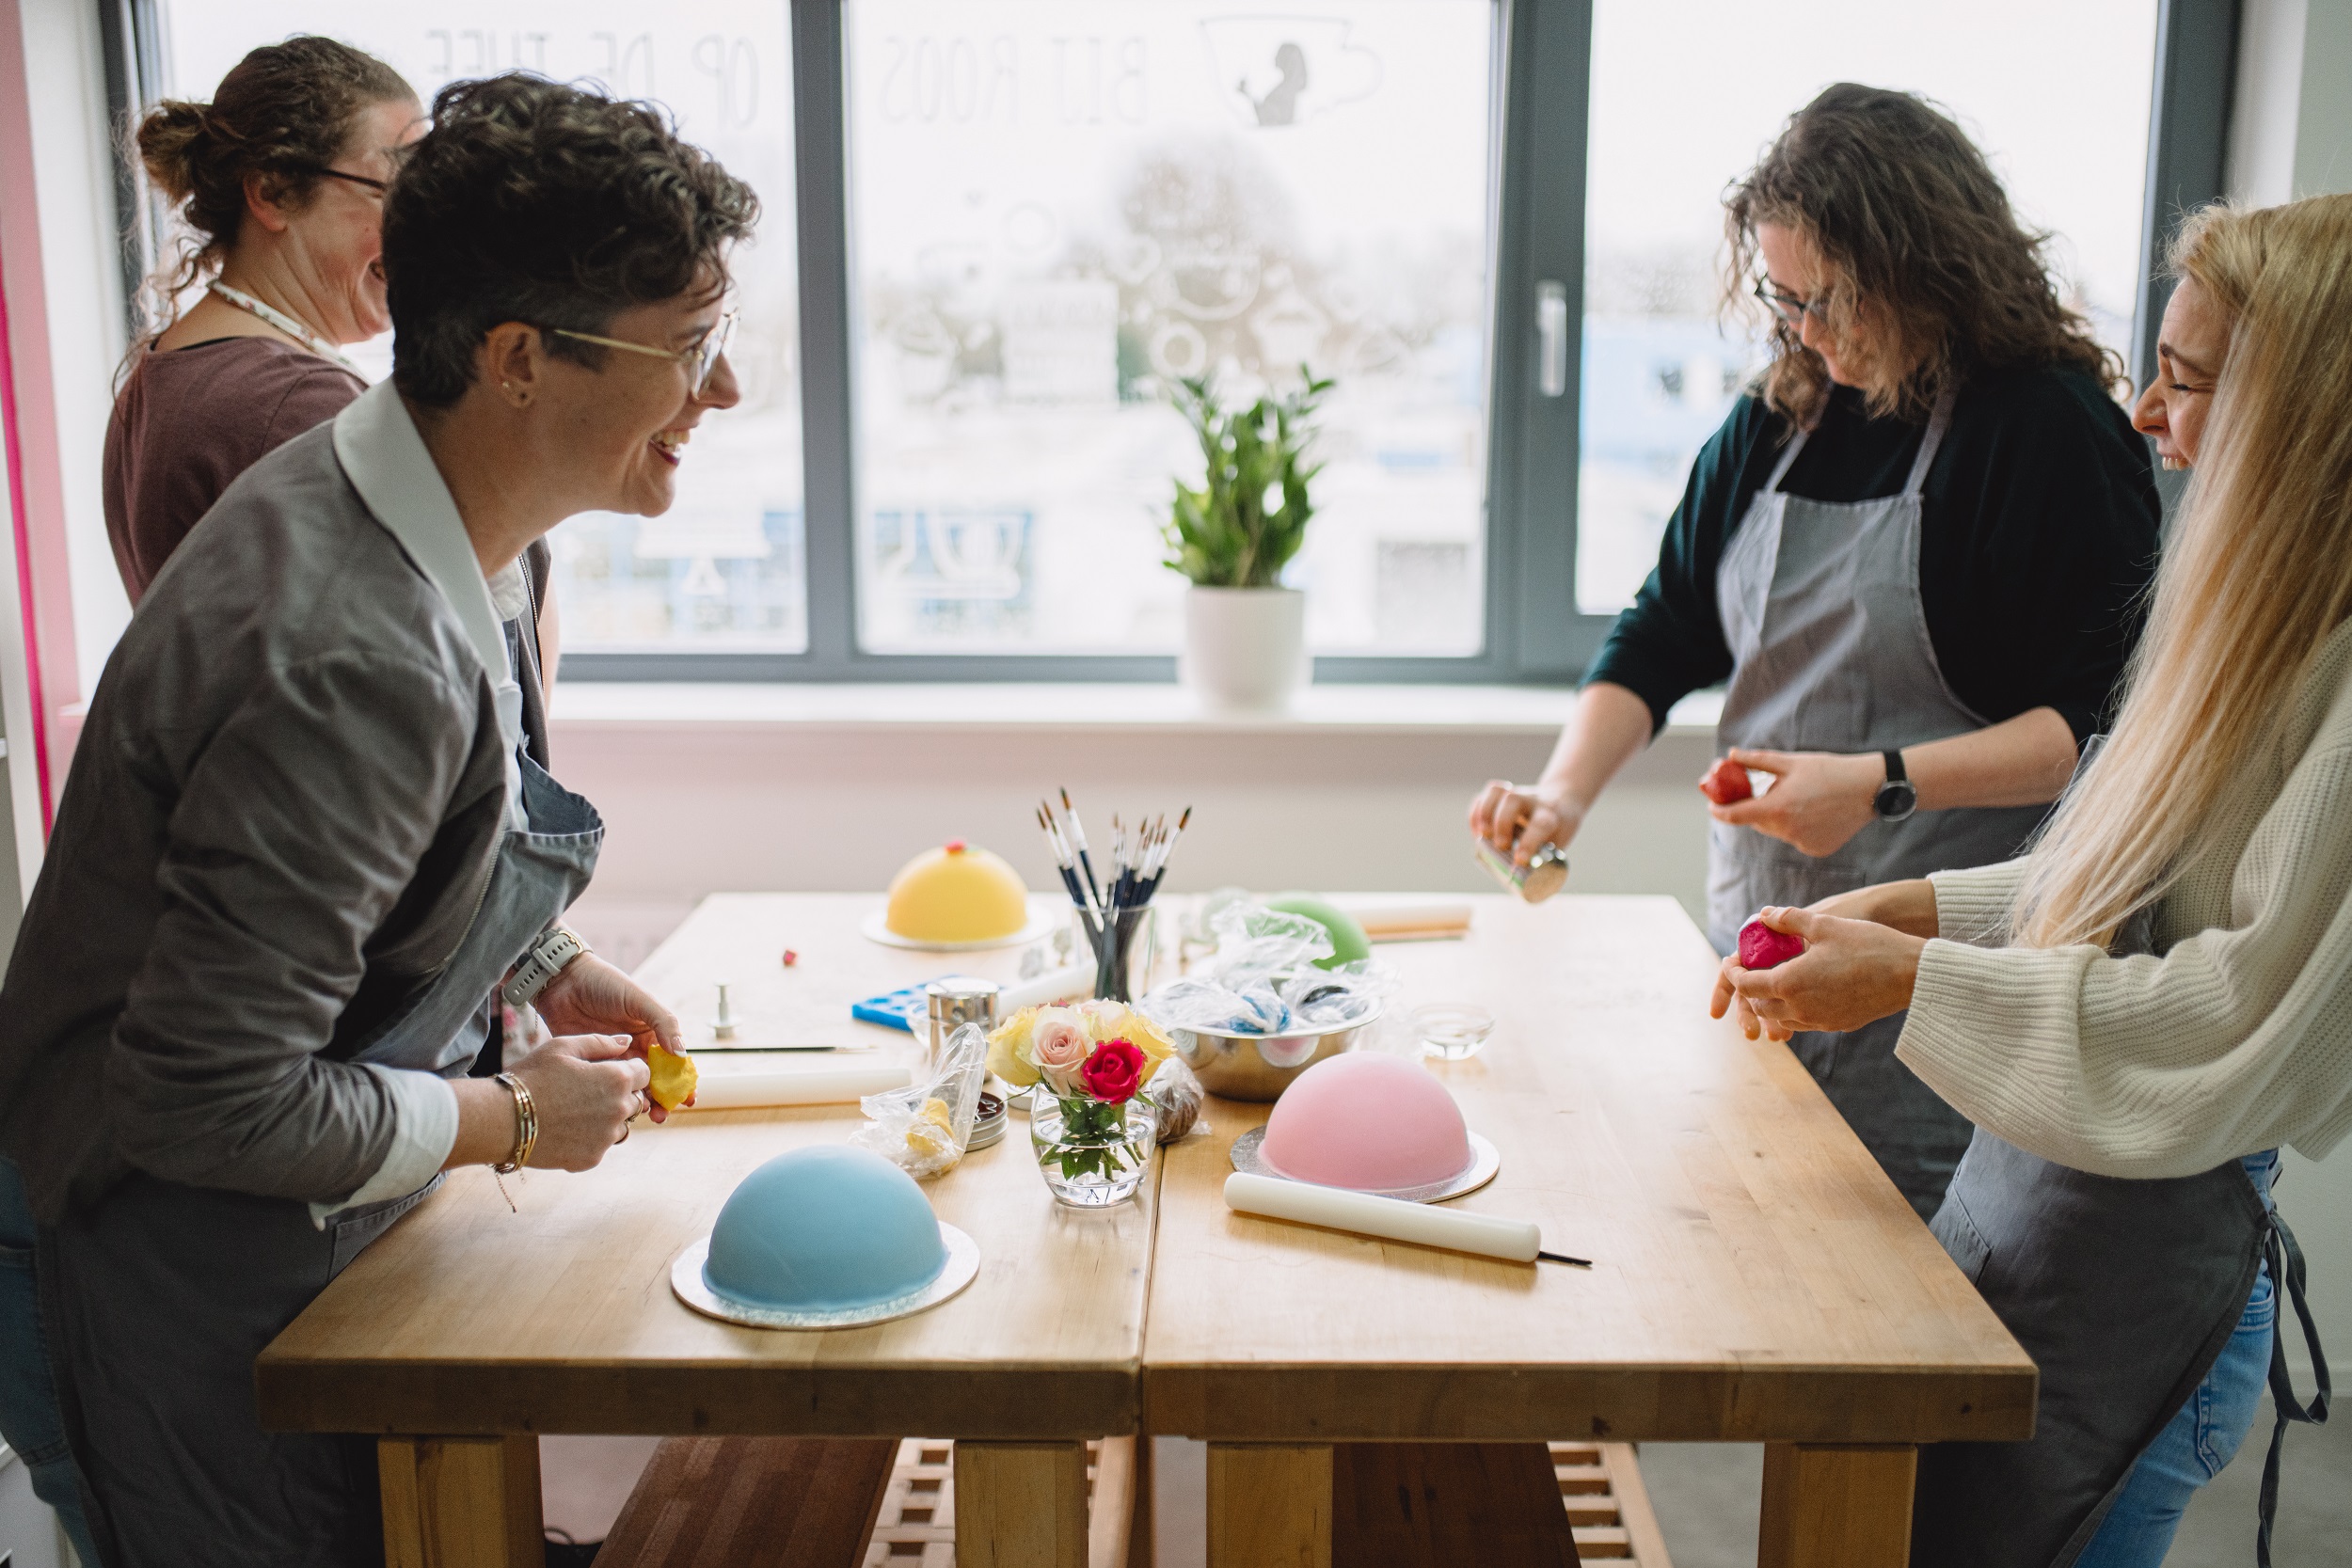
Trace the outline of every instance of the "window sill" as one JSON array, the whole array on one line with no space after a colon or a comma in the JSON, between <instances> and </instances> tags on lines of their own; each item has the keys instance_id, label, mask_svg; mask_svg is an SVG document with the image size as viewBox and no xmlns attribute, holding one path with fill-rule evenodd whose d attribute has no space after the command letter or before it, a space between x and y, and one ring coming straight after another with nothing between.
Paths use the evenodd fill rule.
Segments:
<instances>
[{"instance_id":1,"label":"window sill","mask_svg":"<svg viewBox=\"0 0 2352 1568\"><path fill-rule=\"evenodd\" d=\"M1174 685L1052 684L859 684L564 682L558 685L551 719L563 729L781 728L808 732L950 731L1137 733L1450 734L1518 736L1556 733L1573 708L1576 693L1569 689L1425 685L1319 685L1309 688L1287 714L1258 716L1204 713L1193 694ZM1688 697L1672 710L1667 734L1710 737L1724 698L1707 690Z\"/></svg>"}]
</instances>

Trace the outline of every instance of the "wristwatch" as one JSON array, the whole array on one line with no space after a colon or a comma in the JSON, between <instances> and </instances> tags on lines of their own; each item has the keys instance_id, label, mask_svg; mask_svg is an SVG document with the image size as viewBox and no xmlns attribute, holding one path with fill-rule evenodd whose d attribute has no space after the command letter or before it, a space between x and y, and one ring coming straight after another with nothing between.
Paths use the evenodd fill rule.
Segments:
<instances>
[{"instance_id":1,"label":"wristwatch","mask_svg":"<svg viewBox=\"0 0 2352 1568\"><path fill-rule=\"evenodd\" d=\"M571 961L592 950L576 934L559 924L543 932L525 958L518 963L501 992L508 1005L518 1008L527 1006Z\"/></svg>"},{"instance_id":2,"label":"wristwatch","mask_svg":"<svg viewBox=\"0 0 2352 1568\"><path fill-rule=\"evenodd\" d=\"M1907 779L1899 750L1890 750L1883 752L1886 776L1885 782L1879 785L1873 798L1873 812L1879 819L1891 822L1903 821L1915 813L1917 802L1916 787Z\"/></svg>"}]
</instances>

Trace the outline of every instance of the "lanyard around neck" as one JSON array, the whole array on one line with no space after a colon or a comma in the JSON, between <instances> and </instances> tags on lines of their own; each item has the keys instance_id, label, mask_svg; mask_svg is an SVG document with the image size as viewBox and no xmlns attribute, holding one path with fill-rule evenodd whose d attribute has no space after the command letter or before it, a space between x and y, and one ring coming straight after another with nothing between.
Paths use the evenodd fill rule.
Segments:
<instances>
[{"instance_id":1,"label":"lanyard around neck","mask_svg":"<svg viewBox=\"0 0 2352 1568\"><path fill-rule=\"evenodd\" d=\"M295 319L240 290L215 279L207 284L208 291L230 306L244 310L289 336L305 347L357 375L360 374L357 366L341 353L337 347Z\"/></svg>"}]
</instances>

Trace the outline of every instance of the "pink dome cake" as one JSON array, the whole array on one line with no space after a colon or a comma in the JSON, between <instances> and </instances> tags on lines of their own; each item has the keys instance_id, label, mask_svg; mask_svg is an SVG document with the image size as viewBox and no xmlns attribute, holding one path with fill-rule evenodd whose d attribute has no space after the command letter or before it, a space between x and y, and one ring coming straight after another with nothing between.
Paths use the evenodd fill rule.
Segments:
<instances>
[{"instance_id":1,"label":"pink dome cake","mask_svg":"<svg viewBox=\"0 0 2352 1568\"><path fill-rule=\"evenodd\" d=\"M1416 1063L1391 1055L1359 1053L1331 1056L1309 1068L1288 1085L1270 1116L1259 1157L1280 1176L1315 1184L1374 1192L1394 1192L1448 1181L1467 1169L1474 1159L1464 1119L1446 1087Z\"/></svg>"}]
</instances>

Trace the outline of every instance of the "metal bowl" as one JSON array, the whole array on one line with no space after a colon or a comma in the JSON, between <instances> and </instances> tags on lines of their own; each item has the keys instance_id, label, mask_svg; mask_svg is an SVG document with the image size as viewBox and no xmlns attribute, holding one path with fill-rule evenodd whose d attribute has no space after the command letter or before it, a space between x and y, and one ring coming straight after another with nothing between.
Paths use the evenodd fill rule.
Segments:
<instances>
[{"instance_id":1,"label":"metal bowl","mask_svg":"<svg viewBox=\"0 0 2352 1568\"><path fill-rule=\"evenodd\" d=\"M1383 1005L1377 998L1364 1014L1334 1029L1270 1036L1164 1027L1176 1051L1196 1074L1206 1093L1231 1100L1262 1102L1275 1101L1293 1080L1311 1064L1352 1049L1359 1037L1380 1019Z\"/></svg>"}]
</instances>

